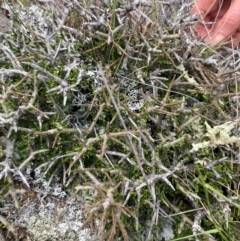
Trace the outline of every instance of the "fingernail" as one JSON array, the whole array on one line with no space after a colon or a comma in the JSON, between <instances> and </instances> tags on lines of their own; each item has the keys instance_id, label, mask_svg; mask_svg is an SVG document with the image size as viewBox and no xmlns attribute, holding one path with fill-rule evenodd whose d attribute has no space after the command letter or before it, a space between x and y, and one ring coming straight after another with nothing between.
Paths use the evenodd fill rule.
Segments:
<instances>
[{"instance_id":1,"label":"fingernail","mask_svg":"<svg viewBox=\"0 0 240 241\"><path fill-rule=\"evenodd\" d=\"M217 34L217 35L213 37L211 41L213 44L217 44L224 40L225 36L221 35L222 34Z\"/></svg>"},{"instance_id":2,"label":"fingernail","mask_svg":"<svg viewBox=\"0 0 240 241\"><path fill-rule=\"evenodd\" d=\"M206 12L204 11L200 11L199 14L201 20L204 20L206 16Z\"/></svg>"}]
</instances>

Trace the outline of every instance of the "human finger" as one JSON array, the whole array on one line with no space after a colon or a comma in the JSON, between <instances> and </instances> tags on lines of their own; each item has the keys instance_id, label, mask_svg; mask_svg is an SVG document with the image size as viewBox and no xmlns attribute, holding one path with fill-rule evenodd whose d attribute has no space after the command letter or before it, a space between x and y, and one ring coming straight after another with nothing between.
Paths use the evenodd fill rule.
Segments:
<instances>
[{"instance_id":1,"label":"human finger","mask_svg":"<svg viewBox=\"0 0 240 241\"><path fill-rule=\"evenodd\" d=\"M207 39L210 39L210 35L212 27L212 24L208 24L211 22L209 17L207 16L204 21L200 22L202 23L197 23L194 27L195 32L203 39L205 39L206 42L208 42Z\"/></svg>"},{"instance_id":2,"label":"human finger","mask_svg":"<svg viewBox=\"0 0 240 241\"><path fill-rule=\"evenodd\" d=\"M201 18L204 19L210 12L215 11L218 9L219 9L220 4L219 0L198 0L200 1L196 1L191 11L191 14L195 14L199 13Z\"/></svg>"},{"instance_id":3,"label":"human finger","mask_svg":"<svg viewBox=\"0 0 240 241\"><path fill-rule=\"evenodd\" d=\"M239 28L240 24L240 0L234 0L236 1L232 1L231 5L228 10L222 18L218 21L214 27L214 32L213 30L211 42L214 44L217 44L223 41L228 40L233 33Z\"/></svg>"},{"instance_id":4,"label":"human finger","mask_svg":"<svg viewBox=\"0 0 240 241\"><path fill-rule=\"evenodd\" d=\"M240 31L238 31L232 35L229 41L229 44L227 46L231 48L235 48L235 47L239 46L240 42Z\"/></svg>"}]
</instances>

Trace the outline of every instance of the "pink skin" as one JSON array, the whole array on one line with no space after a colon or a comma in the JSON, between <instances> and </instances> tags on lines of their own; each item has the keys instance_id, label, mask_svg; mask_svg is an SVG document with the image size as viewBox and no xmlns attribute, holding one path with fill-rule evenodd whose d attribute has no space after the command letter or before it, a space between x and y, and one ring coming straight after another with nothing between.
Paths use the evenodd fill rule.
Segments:
<instances>
[{"instance_id":1,"label":"pink skin","mask_svg":"<svg viewBox=\"0 0 240 241\"><path fill-rule=\"evenodd\" d=\"M191 11L192 14L199 13L201 18L205 23L210 22L215 22L211 25L207 24L197 24L196 29L201 37L205 38L205 41L214 44L224 43L228 42L228 46L233 47L239 46L240 38L240 0L197 0Z\"/></svg>"}]
</instances>

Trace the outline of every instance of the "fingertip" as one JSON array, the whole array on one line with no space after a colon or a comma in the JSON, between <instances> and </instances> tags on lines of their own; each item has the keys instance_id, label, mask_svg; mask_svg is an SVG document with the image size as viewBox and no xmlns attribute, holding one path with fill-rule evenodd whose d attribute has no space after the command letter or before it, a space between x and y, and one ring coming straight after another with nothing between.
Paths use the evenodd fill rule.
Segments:
<instances>
[{"instance_id":1,"label":"fingertip","mask_svg":"<svg viewBox=\"0 0 240 241\"><path fill-rule=\"evenodd\" d=\"M218 44L224 40L225 38L225 36L221 34L218 34L212 38L211 41L212 44Z\"/></svg>"},{"instance_id":2,"label":"fingertip","mask_svg":"<svg viewBox=\"0 0 240 241\"><path fill-rule=\"evenodd\" d=\"M191 10L192 11L190 11L192 15L195 14L199 13L198 12L196 5L194 5Z\"/></svg>"},{"instance_id":3,"label":"fingertip","mask_svg":"<svg viewBox=\"0 0 240 241\"><path fill-rule=\"evenodd\" d=\"M205 17L205 12L204 11L200 11L198 7L194 6L191 10L191 14L194 15L195 14L199 15L199 16L202 21Z\"/></svg>"}]
</instances>

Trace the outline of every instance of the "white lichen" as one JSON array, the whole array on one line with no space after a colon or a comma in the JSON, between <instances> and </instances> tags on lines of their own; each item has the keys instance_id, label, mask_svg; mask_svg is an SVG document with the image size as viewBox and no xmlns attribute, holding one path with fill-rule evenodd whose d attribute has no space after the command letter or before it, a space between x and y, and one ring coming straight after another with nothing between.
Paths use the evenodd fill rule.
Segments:
<instances>
[{"instance_id":1,"label":"white lichen","mask_svg":"<svg viewBox=\"0 0 240 241\"><path fill-rule=\"evenodd\" d=\"M191 152L195 152L199 150L199 149L208 148L214 148L220 145L227 145L237 143L240 141L240 137L234 136L231 133L231 132L236 126L236 122L228 121L221 125L215 126L212 128L206 121L205 123L207 132L201 137L204 138L206 137L209 140L197 143L193 143L192 146Z\"/></svg>"}]
</instances>

